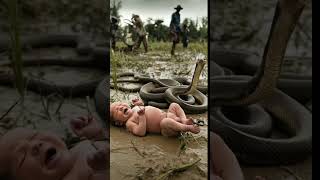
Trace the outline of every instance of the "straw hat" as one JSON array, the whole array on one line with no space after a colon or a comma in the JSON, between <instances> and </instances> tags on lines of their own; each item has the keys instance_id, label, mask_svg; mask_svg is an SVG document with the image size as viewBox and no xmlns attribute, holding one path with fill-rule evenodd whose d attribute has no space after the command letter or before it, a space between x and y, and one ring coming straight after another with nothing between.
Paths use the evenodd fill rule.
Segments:
<instances>
[{"instance_id":1,"label":"straw hat","mask_svg":"<svg viewBox=\"0 0 320 180\"><path fill-rule=\"evenodd\" d=\"M139 16L140 15L132 14L132 18L138 18Z\"/></svg>"},{"instance_id":2,"label":"straw hat","mask_svg":"<svg viewBox=\"0 0 320 180\"><path fill-rule=\"evenodd\" d=\"M182 10L183 9L179 4L178 6L173 9L179 10Z\"/></svg>"}]
</instances>

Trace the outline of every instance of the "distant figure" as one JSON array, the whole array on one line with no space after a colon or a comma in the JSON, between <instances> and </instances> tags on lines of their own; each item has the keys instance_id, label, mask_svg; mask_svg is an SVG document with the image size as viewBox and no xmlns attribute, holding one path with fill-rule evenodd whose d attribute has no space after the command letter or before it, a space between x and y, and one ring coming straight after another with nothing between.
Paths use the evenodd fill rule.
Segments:
<instances>
[{"instance_id":1,"label":"distant figure","mask_svg":"<svg viewBox=\"0 0 320 180\"><path fill-rule=\"evenodd\" d=\"M147 35L147 33L143 25L143 23L141 19L138 15L133 14L132 17L132 22L134 26L134 29L138 36L138 39L133 49L134 49L134 50L139 48L141 43L142 42L143 42L144 48L146 53L147 52L148 52Z\"/></svg>"},{"instance_id":2,"label":"distant figure","mask_svg":"<svg viewBox=\"0 0 320 180\"><path fill-rule=\"evenodd\" d=\"M161 41L162 37L164 39L161 35L162 31L161 33L162 28L162 24L164 21L160 19L158 19L157 21L156 19L154 26L156 34L157 41Z\"/></svg>"},{"instance_id":3,"label":"distant figure","mask_svg":"<svg viewBox=\"0 0 320 180\"><path fill-rule=\"evenodd\" d=\"M124 42L127 46L128 47L124 50L127 52L132 51L135 43L134 43L132 35L132 32L131 34L128 30L124 39Z\"/></svg>"},{"instance_id":4,"label":"distant figure","mask_svg":"<svg viewBox=\"0 0 320 180\"><path fill-rule=\"evenodd\" d=\"M116 34L119 27L118 22L119 24L119 21L117 17L113 16L111 16L111 45L112 49L116 50L115 49L116 45Z\"/></svg>"},{"instance_id":5,"label":"distant figure","mask_svg":"<svg viewBox=\"0 0 320 180\"><path fill-rule=\"evenodd\" d=\"M189 42L189 38L188 38L190 30L189 29L189 24L187 20L184 24L183 22L182 28L182 32L183 36L182 39L183 47L186 48L188 47Z\"/></svg>"},{"instance_id":6,"label":"distant figure","mask_svg":"<svg viewBox=\"0 0 320 180\"><path fill-rule=\"evenodd\" d=\"M172 40L173 42L171 51L171 55L173 55L175 54L175 50L176 44L180 42L179 35L181 34L180 21L180 14L179 12L183 9L179 4L178 6L173 9L176 9L176 12L173 13L171 17L170 28L170 33L172 36Z\"/></svg>"}]
</instances>

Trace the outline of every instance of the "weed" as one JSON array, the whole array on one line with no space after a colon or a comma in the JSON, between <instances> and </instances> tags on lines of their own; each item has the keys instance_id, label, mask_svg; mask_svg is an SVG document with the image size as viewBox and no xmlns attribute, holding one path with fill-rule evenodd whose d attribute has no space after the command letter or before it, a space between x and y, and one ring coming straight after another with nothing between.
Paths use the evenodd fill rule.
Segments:
<instances>
[{"instance_id":1,"label":"weed","mask_svg":"<svg viewBox=\"0 0 320 180\"><path fill-rule=\"evenodd\" d=\"M21 46L19 26L18 15L18 0L9 0L11 1L7 1L9 15L10 29L11 49L11 57L10 59L13 66L12 66L15 76L15 84L23 102L25 90L24 92L25 81L23 75L23 74L22 51Z\"/></svg>"}]
</instances>

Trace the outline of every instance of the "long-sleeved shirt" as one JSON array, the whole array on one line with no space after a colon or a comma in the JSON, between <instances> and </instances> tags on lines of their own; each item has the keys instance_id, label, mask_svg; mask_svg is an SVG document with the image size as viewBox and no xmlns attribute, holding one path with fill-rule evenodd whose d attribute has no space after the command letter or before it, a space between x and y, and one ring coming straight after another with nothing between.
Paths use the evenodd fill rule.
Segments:
<instances>
[{"instance_id":1,"label":"long-sleeved shirt","mask_svg":"<svg viewBox=\"0 0 320 180\"><path fill-rule=\"evenodd\" d=\"M180 25L180 13L178 12L174 12L171 17L170 28L171 30L177 32L181 32Z\"/></svg>"},{"instance_id":2,"label":"long-sleeved shirt","mask_svg":"<svg viewBox=\"0 0 320 180\"><path fill-rule=\"evenodd\" d=\"M143 23L140 17L136 18L135 18L133 22L134 26L135 24L135 28L136 32L140 35L138 36L142 36L146 35L146 31L143 25Z\"/></svg>"}]
</instances>

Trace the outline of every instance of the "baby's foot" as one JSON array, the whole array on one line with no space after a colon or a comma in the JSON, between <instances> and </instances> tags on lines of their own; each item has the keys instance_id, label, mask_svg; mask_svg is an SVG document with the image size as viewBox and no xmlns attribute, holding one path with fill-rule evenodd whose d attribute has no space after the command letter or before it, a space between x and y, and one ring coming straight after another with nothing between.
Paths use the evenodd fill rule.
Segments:
<instances>
[{"instance_id":1,"label":"baby's foot","mask_svg":"<svg viewBox=\"0 0 320 180\"><path fill-rule=\"evenodd\" d=\"M187 125L188 130L193 133L196 134L198 134L200 131L200 127L195 125Z\"/></svg>"}]
</instances>

